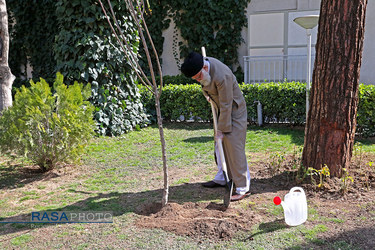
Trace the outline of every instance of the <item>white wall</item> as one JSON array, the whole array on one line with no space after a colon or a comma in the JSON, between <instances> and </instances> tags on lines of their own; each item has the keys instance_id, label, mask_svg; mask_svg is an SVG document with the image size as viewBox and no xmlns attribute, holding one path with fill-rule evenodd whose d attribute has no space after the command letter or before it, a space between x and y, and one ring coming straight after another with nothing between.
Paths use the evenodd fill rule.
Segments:
<instances>
[{"instance_id":1,"label":"white wall","mask_svg":"<svg viewBox=\"0 0 375 250\"><path fill-rule=\"evenodd\" d=\"M296 55L306 55L306 31L293 22L293 18L304 15L319 14L320 0L252 0L247 8L248 18L248 28L242 29L242 35L245 41L238 49L239 63L243 68L243 56L281 55L285 54ZM375 25L375 0L369 0L366 15L366 25L364 47L360 81L367 84L375 84L375 72L374 68L375 62ZM175 75L180 74L178 63L181 64L183 60L176 62L173 53L173 36L174 24L172 21L170 27L162 33L165 38L162 57L163 61L163 74L168 75ZM317 28L314 28L312 35L312 44L315 45L317 36ZM178 34L180 41L182 40L181 36ZM180 48L176 48L178 54ZM312 53L315 53L314 48Z\"/></svg>"},{"instance_id":2,"label":"white wall","mask_svg":"<svg viewBox=\"0 0 375 250\"><path fill-rule=\"evenodd\" d=\"M175 28L175 24L172 18L170 24L169 28L164 31L163 30L164 42L163 47L163 51L162 55L158 55L162 58L162 69L163 75L175 75L180 74L180 72L179 68L183 61L183 60L176 61L174 54L175 53L177 54L177 58L180 58L179 49L177 45L174 49L174 45L173 47L174 36L177 37L177 43L178 45L178 41L182 41L183 39L182 38L179 30Z\"/></svg>"},{"instance_id":3,"label":"white wall","mask_svg":"<svg viewBox=\"0 0 375 250\"><path fill-rule=\"evenodd\" d=\"M319 15L319 10L320 0L252 0L248 8L248 26L249 33L247 45L248 47L248 56L290 55L306 55L307 38L305 29L296 24L293 20L297 17L308 15ZM315 53L314 49L317 37L317 28L312 29L312 53Z\"/></svg>"},{"instance_id":4,"label":"white wall","mask_svg":"<svg viewBox=\"0 0 375 250\"><path fill-rule=\"evenodd\" d=\"M375 13L375 0L369 0L368 3L366 12L365 35L363 52L362 57L362 63L360 75L360 82L367 84L375 84L375 42L374 44L375 36L375 15L372 13Z\"/></svg>"}]
</instances>

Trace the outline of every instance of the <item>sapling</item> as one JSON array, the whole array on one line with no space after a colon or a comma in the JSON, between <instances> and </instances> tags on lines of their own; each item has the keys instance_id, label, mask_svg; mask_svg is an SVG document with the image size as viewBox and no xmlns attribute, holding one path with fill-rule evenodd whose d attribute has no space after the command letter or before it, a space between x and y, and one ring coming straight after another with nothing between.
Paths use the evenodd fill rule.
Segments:
<instances>
[{"instance_id":1,"label":"sapling","mask_svg":"<svg viewBox=\"0 0 375 250\"><path fill-rule=\"evenodd\" d=\"M274 176L278 171L281 167L281 166L285 159L285 156L281 154L277 153L276 153L271 156L272 163L271 161L271 174Z\"/></svg>"},{"instance_id":2,"label":"sapling","mask_svg":"<svg viewBox=\"0 0 375 250\"><path fill-rule=\"evenodd\" d=\"M162 206L166 205L168 201L169 188L168 179L168 174L166 152L166 145L164 135L160 105L160 100L163 84L163 80L161 66L159 61L159 57L148 29L144 16L144 14L149 7L149 3L147 1L147 8L143 0L124 0L124 5L129 10L132 20L137 27L139 36L141 40L147 59L149 72L151 77L151 82L147 77L139 63L134 48L130 47L129 39L120 27L118 19L114 11L110 0L107 0L107 4L105 5L99 0L100 5L112 31L117 40L119 45L131 66L137 74L138 78L155 97L155 104L157 116L157 121L159 130L161 145L163 166L164 178L164 184L162 202ZM158 70L160 82L157 85L156 76L154 69L153 64L146 40L148 40L152 48L155 58L155 62Z\"/></svg>"}]
</instances>

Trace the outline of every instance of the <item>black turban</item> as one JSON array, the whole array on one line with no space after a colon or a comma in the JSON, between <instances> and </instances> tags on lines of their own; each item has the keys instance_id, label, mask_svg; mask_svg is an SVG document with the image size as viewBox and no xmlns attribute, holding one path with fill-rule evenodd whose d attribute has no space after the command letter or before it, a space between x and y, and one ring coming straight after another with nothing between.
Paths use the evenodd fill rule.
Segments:
<instances>
[{"instance_id":1,"label":"black turban","mask_svg":"<svg viewBox=\"0 0 375 250\"><path fill-rule=\"evenodd\" d=\"M197 74L202 69L204 64L203 60L203 56L200 54L195 52L191 52L185 59L184 62L181 67L181 70L184 75L188 77L191 77Z\"/></svg>"}]
</instances>

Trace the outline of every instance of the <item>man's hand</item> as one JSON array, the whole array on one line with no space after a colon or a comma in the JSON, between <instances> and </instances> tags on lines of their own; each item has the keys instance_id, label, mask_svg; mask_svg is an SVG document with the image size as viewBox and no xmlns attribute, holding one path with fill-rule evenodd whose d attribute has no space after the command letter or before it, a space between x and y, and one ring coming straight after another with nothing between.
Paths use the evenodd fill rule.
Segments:
<instances>
[{"instance_id":1,"label":"man's hand","mask_svg":"<svg viewBox=\"0 0 375 250\"><path fill-rule=\"evenodd\" d=\"M215 136L215 137L216 142L218 140L222 140L224 136L222 132L223 131L217 130Z\"/></svg>"}]
</instances>

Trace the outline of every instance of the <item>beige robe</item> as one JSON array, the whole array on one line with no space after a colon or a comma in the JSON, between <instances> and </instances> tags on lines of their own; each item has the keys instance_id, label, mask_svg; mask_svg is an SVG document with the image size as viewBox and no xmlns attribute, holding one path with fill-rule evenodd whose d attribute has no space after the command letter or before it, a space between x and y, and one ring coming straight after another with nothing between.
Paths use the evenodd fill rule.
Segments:
<instances>
[{"instance_id":1,"label":"beige robe","mask_svg":"<svg viewBox=\"0 0 375 250\"><path fill-rule=\"evenodd\" d=\"M204 93L208 95L216 104L219 110L218 125L218 130L222 131L224 135L223 141L223 145L225 157L228 168L229 177L233 179L234 184L238 187L247 187L247 181L246 177L247 173L247 164L245 152L245 148L247 124L247 113L245 100L237 82L236 78L228 67L217 59L210 57L204 59L209 61L210 65L209 73L211 77L211 83L203 88Z\"/></svg>"}]
</instances>

